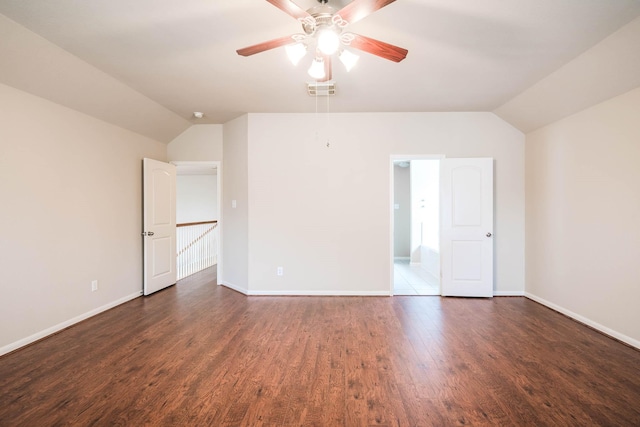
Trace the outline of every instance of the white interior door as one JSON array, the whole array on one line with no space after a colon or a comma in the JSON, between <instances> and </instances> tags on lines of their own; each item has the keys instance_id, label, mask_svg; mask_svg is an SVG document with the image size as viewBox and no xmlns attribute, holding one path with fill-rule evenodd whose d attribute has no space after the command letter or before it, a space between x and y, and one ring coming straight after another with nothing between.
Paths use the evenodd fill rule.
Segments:
<instances>
[{"instance_id":1,"label":"white interior door","mask_svg":"<svg viewBox=\"0 0 640 427\"><path fill-rule=\"evenodd\" d=\"M143 158L143 254L144 262L143 287L144 295L148 295L176 283L177 274L176 269L176 169L174 165L150 159Z\"/></svg>"},{"instance_id":2,"label":"white interior door","mask_svg":"<svg viewBox=\"0 0 640 427\"><path fill-rule=\"evenodd\" d=\"M441 287L443 296L493 297L493 158L469 158L467 159L444 159L441 163L441 257L442 279Z\"/></svg>"}]
</instances>

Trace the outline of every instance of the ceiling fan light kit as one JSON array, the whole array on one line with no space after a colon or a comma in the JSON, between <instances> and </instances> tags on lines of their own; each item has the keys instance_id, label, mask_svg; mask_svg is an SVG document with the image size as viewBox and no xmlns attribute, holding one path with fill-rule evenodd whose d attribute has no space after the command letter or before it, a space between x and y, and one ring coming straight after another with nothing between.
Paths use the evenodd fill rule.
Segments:
<instances>
[{"instance_id":1,"label":"ceiling fan light kit","mask_svg":"<svg viewBox=\"0 0 640 427\"><path fill-rule=\"evenodd\" d=\"M354 0L338 11L327 4L328 0L317 0L321 4L306 11L290 0L266 0L270 3L296 19L301 23L304 34L294 34L236 50L239 55L249 56L285 45L287 55L292 63L296 65L304 58L310 49L315 55L308 70L308 74L320 83L332 80L331 59L336 53L348 72L354 67L360 57L344 47L360 50L396 62L402 61L407 56L408 50L387 43L349 32L342 32L345 27L396 1L394 0Z\"/></svg>"},{"instance_id":2,"label":"ceiling fan light kit","mask_svg":"<svg viewBox=\"0 0 640 427\"><path fill-rule=\"evenodd\" d=\"M339 59L343 64L348 72L355 66L359 59L359 56L347 50L342 50L339 55Z\"/></svg>"},{"instance_id":3,"label":"ceiling fan light kit","mask_svg":"<svg viewBox=\"0 0 640 427\"><path fill-rule=\"evenodd\" d=\"M302 43L296 43L294 44L286 45L285 48L287 55L294 66L298 64L302 58L306 55L307 51L306 45Z\"/></svg>"},{"instance_id":4,"label":"ceiling fan light kit","mask_svg":"<svg viewBox=\"0 0 640 427\"><path fill-rule=\"evenodd\" d=\"M325 67L323 58L320 57L313 60L309 69L308 70L308 74L313 78L317 80L322 80L325 76Z\"/></svg>"},{"instance_id":5,"label":"ceiling fan light kit","mask_svg":"<svg viewBox=\"0 0 640 427\"><path fill-rule=\"evenodd\" d=\"M318 30L317 41L317 45L318 49L322 54L327 55L333 55L338 49L340 45L340 38L336 31L331 27L325 27Z\"/></svg>"}]
</instances>

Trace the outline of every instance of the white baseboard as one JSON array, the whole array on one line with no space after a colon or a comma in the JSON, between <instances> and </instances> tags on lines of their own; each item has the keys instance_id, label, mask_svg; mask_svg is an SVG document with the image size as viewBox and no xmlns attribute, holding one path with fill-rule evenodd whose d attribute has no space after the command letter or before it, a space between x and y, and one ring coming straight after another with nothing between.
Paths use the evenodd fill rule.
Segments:
<instances>
[{"instance_id":1,"label":"white baseboard","mask_svg":"<svg viewBox=\"0 0 640 427\"><path fill-rule=\"evenodd\" d=\"M327 290L309 291L311 290L297 291L293 290L289 291L281 290L270 290L268 291L249 291L247 295L254 296L388 296L392 295L391 291L357 291Z\"/></svg>"},{"instance_id":2,"label":"white baseboard","mask_svg":"<svg viewBox=\"0 0 640 427\"><path fill-rule=\"evenodd\" d=\"M245 295L249 295L248 290L236 285L226 281L221 281L218 285L224 286L231 289L241 293Z\"/></svg>"},{"instance_id":3,"label":"white baseboard","mask_svg":"<svg viewBox=\"0 0 640 427\"><path fill-rule=\"evenodd\" d=\"M141 296L143 291L140 291L122 298L70 319L32 335L9 344L0 348L0 356L18 349L46 337L98 314L124 303Z\"/></svg>"},{"instance_id":4,"label":"white baseboard","mask_svg":"<svg viewBox=\"0 0 640 427\"><path fill-rule=\"evenodd\" d=\"M616 339L636 348L640 349L640 341L620 333L585 317L571 311L528 292L525 292L525 296L530 299L539 303L576 320Z\"/></svg>"},{"instance_id":5,"label":"white baseboard","mask_svg":"<svg viewBox=\"0 0 640 427\"><path fill-rule=\"evenodd\" d=\"M523 291L494 291L494 296L525 296L525 292Z\"/></svg>"},{"instance_id":6,"label":"white baseboard","mask_svg":"<svg viewBox=\"0 0 640 427\"><path fill-rule=\"evenodd\" d=\"M320 290L316 291L304 290L257 290L249 290L226 281L221 281L221 285L241 293L248 296L388 296L392 295L390 291L353 291L331 290Z\"/></svg>"}]
</instances>

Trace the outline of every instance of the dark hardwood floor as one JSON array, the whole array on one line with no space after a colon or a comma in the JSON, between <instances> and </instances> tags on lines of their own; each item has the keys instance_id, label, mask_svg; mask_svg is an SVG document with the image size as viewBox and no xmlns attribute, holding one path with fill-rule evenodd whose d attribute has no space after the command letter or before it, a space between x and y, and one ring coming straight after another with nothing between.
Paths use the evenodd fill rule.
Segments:
<instances>
[{"instance_id":1,"label":"dark hardwood floor","mask_svg":"<svg viewBox=\"0 0 640 427\"><path fill-rule=\"evenodd\" d=\"M468 299L423 297L248 297L214 284L215 270L210 269L149 297L135 299L41 341L0 358L0 426L106 425L247 426L358 426L377 425L400 426L501 425L510 426L640 426L640 353L523 297Z\"/></svg>"}]
</instances>

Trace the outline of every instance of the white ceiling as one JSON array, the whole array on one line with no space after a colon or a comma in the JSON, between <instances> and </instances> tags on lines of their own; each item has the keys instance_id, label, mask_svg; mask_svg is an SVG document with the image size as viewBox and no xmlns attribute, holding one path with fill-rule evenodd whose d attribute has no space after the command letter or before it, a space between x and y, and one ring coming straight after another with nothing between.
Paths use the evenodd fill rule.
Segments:
<instances>
[{"instance_id":1,"label":"white ceiling","mask_svg":"<svg viewBox=\"0 0 640 427\"><path fill-rule=\"evenodd\" d=\"M307 65L292 66L285 57L284 47L248 57L237 56L236 49L282 36L301 32L300 23L264 0L55 0L0 0L0 13L129 86L192 123L192 112L201 110L206 116L197 123L223 123L246 112L314 112L317 100L306 95ZM640 15L640 0L398 0L349 27L350 31L406 48L410 52L403 62L395 63L364 53L355 69L347 73L339 62L333 63L337 94L327 105L331 112L356 112L493 111ZM305 10L316 5L316 0L295 0ZM330 0L329 4L339 8L349 2L345 0Z\"/></svg>"}]
</instances>

